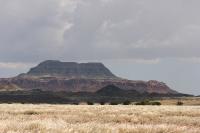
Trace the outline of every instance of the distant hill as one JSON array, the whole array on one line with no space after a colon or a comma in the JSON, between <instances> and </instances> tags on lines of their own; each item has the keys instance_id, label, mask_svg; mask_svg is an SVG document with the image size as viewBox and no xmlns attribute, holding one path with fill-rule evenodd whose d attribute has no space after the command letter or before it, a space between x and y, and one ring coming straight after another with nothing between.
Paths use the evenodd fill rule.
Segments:
<instances>
[{"instance_id":1,"label":"distant hill","mask_svg":"<svg viewBox=\"0 0 200 133\"><path fill-rule=\"evenodd\" d=\"M9 91L20 90L28 91L30 90L39 89L45 91L49 91L56 92L60 91L71 92L95 92L103 88L104 89L103 93L109 94L108 91L110 90L113 96L116 93L120 93L125 95L123 90L129 91L130 94L133 95L137 93L143 94L147 93L166 94L177 94L179 93L171 89L165 83L153 80L149 81L137 81L124 79L116 76L107 68L101 63L84 63L68 62L64 62L52 60L48 60L40 63L40 64L33 68L31 68L29 72L15 77L14 78L0 79L0 91L11 90ZM120 90L116 88L113 91L108 85L113 85L121 89ZM101 93L102 89L99 93Z\"/></svg>"}]
</instances>

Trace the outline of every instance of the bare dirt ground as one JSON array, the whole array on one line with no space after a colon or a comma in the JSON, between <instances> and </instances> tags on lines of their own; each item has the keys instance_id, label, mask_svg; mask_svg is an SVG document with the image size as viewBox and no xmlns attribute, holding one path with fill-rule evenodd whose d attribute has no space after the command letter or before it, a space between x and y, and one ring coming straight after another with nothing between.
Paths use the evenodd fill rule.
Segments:
<instances>
[{"instance_id":1,"label":"bare dirt ground","mask_svg":"<svg viewBox=\"0 0 200 133\"><path fill-rule=\"evenodd\" d=\"M0 104L0 129L1 133L47 133L72 133L76 132L87 133L200 133L200 106L140 106L130 105L126 106L122 105L103 105L105 106L97 105L53 105L43 104L39 105L25 104Z\"/></svg>"}]
</instances>

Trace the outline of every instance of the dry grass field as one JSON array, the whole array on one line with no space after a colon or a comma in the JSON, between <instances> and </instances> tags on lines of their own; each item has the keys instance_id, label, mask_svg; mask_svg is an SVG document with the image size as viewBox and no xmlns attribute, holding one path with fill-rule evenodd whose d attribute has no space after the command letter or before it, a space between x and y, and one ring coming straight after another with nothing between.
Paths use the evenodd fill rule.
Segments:
<instances>
[{"instance_id":1,"label":"dry grass field","mask_svg":"<svg viewBox=\"0 0 200 133\"><path fill-rule=\"evenodd\" d=\"M185 105L191 105L200 106L200 97L182 97L178 98L174 98L176 99L168 98L158 101L161 102L162 105L176 105L178 101L180 101Z\"/></svg>"},{"instance_id":2,"label":"dry grass field","mask_svg":"<svg viewBox=\"0 0 200 133\"><path fill-rule=\"evenodd\" d=\"M39 105L25 104L0 104L0 129L1 133L80 133L145 133L200 133L200 106L140 106L130 105L126 106L120 105L113 106L109 105L94 105L90 106L86 105L53 105L43 104Z\"/></svg>"}]
</instances>

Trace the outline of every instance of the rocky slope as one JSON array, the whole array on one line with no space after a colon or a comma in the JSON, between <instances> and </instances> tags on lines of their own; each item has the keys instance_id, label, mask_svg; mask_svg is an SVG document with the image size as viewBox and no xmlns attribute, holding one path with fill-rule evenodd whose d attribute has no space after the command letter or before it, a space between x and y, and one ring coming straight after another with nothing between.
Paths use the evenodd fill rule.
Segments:
<instances>
[{"instance_id":1,"label":"rocky slope","mask_svg":"<svg viewBox=\"0 0 200 133\"><path fill-rule=\"evenodd\" d=\"M39 89L46 91L56 91L79 92L95 92L106 86L110 85L114 85L124 90L134 90L140 93L151 93L168 94L168 93L172 94L176 94L177 92L169 88L165 83L156 81L135 81L123 79L117 77L108 70L103 64L99 63L81 63L81 64L70 62L50 61L46 61L41 63L37 66L33 68L26 74L22 74L16 77L12 78L4 79L0 79L0 90L3 90L8 86L14 89L28 90Z\"/></svg>"}]
</instances>

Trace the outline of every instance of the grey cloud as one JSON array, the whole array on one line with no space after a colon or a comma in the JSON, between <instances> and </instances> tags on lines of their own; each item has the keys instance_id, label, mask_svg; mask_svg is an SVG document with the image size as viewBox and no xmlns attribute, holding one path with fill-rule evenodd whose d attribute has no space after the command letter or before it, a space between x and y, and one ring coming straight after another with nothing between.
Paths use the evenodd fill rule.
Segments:
<instances>
[{"instance_id":1,"label":"grey cloud","mask_svg":"<svg viewBox=\"0 0 200 133\"><path fill-rule=\"evenodd\" d=\"M74 26L69 30L65 32L65 41L66 49L69 49L68 54L80 58L120 58L164 58L171 57L175 58L200 56L198 49L200 48L199 41L200 29L198 28L200 24L200 20L198 17L198 8L196 5L200 4L198 1L187 3L189 2L181 0L173 1L139 1L127 0L123 1L117 0L108 2L105 4L101 4L100 1L93 1L89 0L85 3L77 6L77 10L72 14L72 18ZM73 52L79 53L78 55L74 55Z\"/></svg>"},{"instance_id":2,"label":"grey cloud","mask_svg":"<svg viewBox=\"0 0 200 133\"><path fill-rule=\"evenodd\" d=\"M172 58L189 58L200 57L199 51L200 47L199 42L200 28L199 7L200 1L194 0L189 2L186 0L170 0L166 1L162 0L103 0L38 0L31 1L23 0L17 0L13 1L9 0L6 1L0 0L0 61L19 62L37 62L46 59L80 60L113 59L123 58L126 59L143 59Z\"/></svg>"},{"instance_id":3,"label":"grey cloud","mask_svg":"<svg viewBox=\"0 0 200 133\"><path fill-rule=\"evenodd\" d=\"M75 5L69 3L65 5L61 4L61 1L51 0L46 0L42 1L36 0L32 1L20 0L11 1L13 0L6 1L1 1L0 12L0 30L1 28L0 35L0 61L15 61L19 62L26 61L31 61L29 62L35 61L42 60L46 58L53 58L58 53L59 47L63 38L63 33L65 28L69 23L67 19L64 15L72 10L71 8ZM66 7L71 6L68 8Z\"/></svg>"}]
</instances>

